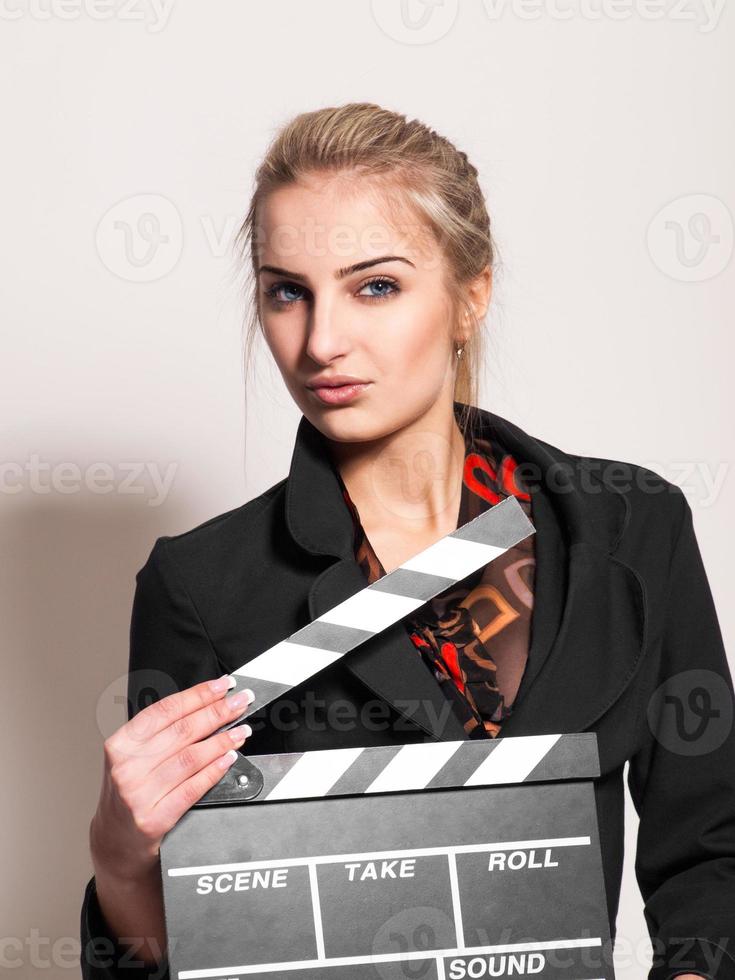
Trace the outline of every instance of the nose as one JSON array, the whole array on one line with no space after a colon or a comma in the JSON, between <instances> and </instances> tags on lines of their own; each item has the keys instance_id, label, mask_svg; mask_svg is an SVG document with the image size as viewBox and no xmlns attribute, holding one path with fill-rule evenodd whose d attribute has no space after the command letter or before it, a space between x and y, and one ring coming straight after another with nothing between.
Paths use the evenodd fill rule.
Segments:
<instances>
[{"instance_id":1,"label":"nose","mask_svg":"<svg viewBox=\"0 0 735 980\"><path fill-rule=\"evenodd\" d=\"M313 301L309 317L306 348L306 352L313 361L325 365L348 351L349 343L347 332L340 328L340 323L345 323L340 317L336 302L328 297L322 297Z\"/></svg>"}]
</instances>

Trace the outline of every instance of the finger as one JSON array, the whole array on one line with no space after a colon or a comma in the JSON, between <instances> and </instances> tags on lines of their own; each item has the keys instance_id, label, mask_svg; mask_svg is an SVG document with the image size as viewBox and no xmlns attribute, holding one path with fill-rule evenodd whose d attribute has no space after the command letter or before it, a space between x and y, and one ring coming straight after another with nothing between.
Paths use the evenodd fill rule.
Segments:
<instances>
[{"instance_id":1,"label":"finger","mask_svg":"<svg viewBox=\"0 0 735 980\"><path fill-rule=\"evenodd\" d=\"M159 762L188 745L206 738L226 726L230 728L240 718L247 707L254 699L254 693L249 689L244 689L216 701L174 722L167 728L153 737L147 745L147 752L158 758Z\"/></svg>"},{"instance_id":2,"label":"finger","mask_svg":"<svg viewBox=\"0 0 735 980\"><path fill-rule=\"evenodd\" d=\"M230 748L239 748L252 733L250 724L243 724L234 729L228 729L200 742L180 747L176 753L170 754L152 768L150 759L145 766L145 771L141 770L141 764L137 759L132 766L127 759L121 766L115 779L117 792L125 807L132 812L152 814L157 803L176 787L226 753ZM154 816L152 827L158 826Z\"/></svg>"},{"instance_id":3,"label":"finger","mask_svg":"<svg viewBox=\"0 0 735 980\"><path fill-rule=\"evenodd\" d=\"M237 751L233 747L229 730L206 741L217 742L219 747L229 739L230 745L224 752L214 753L214 758L195 773L177 785L161 798L153 809L154 814L160 815L162 823L172 828L185 813L210 789L219 782L238 757Z\"/></svg>"},{"instance_id":4,"label":"finger","mask_svg":"<svg viewBox=\"0 0 735 980\"><path fill-rule=\"evenodd\" d=\"M112 752L122 756L147 756L150 740L173 724L197 711L221 701L227 691L235 685L236 680L229 675L224 675L219 678L202 682L165 697L141 710L108 739L108 746Z\"/></svg>"},{"instance_id":5,"label":"finger","mask_svg":"<svg viewBox=\"0 0 735 980\"><path fill-rule=\"evenodd\" d=\"M229 748L241 746L252 733L251 727L247 723L219 733L201 741L185 745L166 757L151 770L146 779L150 792L149 798L154 805L183 782L224 754Z\"/></svg>"}]
</instances>

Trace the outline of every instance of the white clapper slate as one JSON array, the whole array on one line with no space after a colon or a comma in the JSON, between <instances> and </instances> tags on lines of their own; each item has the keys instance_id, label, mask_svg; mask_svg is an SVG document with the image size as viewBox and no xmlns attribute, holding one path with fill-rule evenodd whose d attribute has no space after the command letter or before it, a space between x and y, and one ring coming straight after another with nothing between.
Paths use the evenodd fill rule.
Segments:
<instances>
[{"instance_id":1,"label":"white clapper slate","mask_svg":"<svg viewBox=\"0 0 735 980\"><path fill-rule=\"evenodd\" d=\"M217 786L190 809L162 842L161 857L171 979L288 977L293 980L385 980L537 976L561 980L615 980L599 842L593 780L599 774L596 735L590 732L341 748L240 758ZM515 498L507 498L238 669L238 687L251 687L257 696L241 720L507 550L535 530Z\"/></svg>"}]
</instances>

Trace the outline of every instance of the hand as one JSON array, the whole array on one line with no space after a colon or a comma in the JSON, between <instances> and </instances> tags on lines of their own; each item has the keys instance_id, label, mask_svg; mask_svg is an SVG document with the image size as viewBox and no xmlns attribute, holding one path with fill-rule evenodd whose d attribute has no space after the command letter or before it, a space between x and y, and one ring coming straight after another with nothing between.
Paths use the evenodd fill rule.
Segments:
<instances>
[{"instance_id":1,"label":"hand","mask_svg":"<svg viewBox=\"0 0 735 980\"><path fill-rule=\"evenodd\" d=\"M241 716L253 697L252 691L246 690L225 698L229 679L226 675L215 681L203 682L164 698L143 709L104 742L104 774L98 805L89 827L90 849L95 869L119 880L141 881L149 879L159 865L159 852L161 841L188 809L219 781L238 756L233 751L253 732L247 723L222 731L216 731Z\"/></svg>"}]
</instances>

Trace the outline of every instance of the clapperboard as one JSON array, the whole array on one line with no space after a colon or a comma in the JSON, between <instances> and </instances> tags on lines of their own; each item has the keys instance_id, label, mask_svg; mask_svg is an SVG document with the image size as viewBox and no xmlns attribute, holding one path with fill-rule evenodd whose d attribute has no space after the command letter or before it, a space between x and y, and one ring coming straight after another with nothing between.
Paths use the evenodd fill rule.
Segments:
<instances>
[{"instance_id":1,"label":"clapperboard","mask_svg":"<svg viewBox=\"0 0 735 980\"><path fill-rule=\"evenodd\" d=\"M184 815L162 843L161 860L171 980L248 977L257 980L440 980L456 978L539 977L563 980L614 980L593 781L600 773L595 733L573 733L334 749L240 757L219 783ZM507 550L535 530L515 498L508 497L236 670L237 687L251 687L257 698L235 724Z\"/></svg>"}]
</instances>

